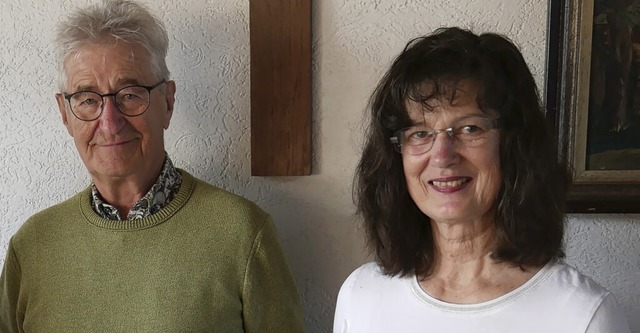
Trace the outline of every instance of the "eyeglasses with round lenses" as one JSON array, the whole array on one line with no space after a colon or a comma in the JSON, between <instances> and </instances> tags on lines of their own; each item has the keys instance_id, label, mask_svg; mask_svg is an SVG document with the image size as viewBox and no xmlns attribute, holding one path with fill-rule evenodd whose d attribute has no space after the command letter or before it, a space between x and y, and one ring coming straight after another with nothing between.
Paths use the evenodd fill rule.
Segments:
<instances>
[{"instance_id":1,"label":"eyeglasses with round lenses","mask_svg":"<svg viewBox=\"0 0 640 333\"><path fill-rule=\"evenodd\" d=\"M452 139L456 140L467 147L472 147L477 146L485 142L491 130L498 128L498 119L490 119L485 117L475 116L459 120L457 124L448 128L440 129L435 129L428 127L423 123L399 130L389 139L397 152L404 153L411 155L419 155L429 152L433 146L439 133L445 133Z\"/></svg>"},{"instance_id":2,"label":"eyeglasses with round lenses","mask_svg":"<svg viewBox=\"0 0 640 333\"><path fill-rule=\"evenodd\" d=\"M141 115L148 109L150 102L150 94L153 89L165 83L165 79L151 86L133 85L124 87L113 93L101 94L91 91L81 91L70 94L64 94L64 98L68 100L71 110L75 117L83 121L92 121L98 119L102 113L104 108L104 98L112 96L119 111L126 116L133 117Z\"/></svg>"}]
</instances>

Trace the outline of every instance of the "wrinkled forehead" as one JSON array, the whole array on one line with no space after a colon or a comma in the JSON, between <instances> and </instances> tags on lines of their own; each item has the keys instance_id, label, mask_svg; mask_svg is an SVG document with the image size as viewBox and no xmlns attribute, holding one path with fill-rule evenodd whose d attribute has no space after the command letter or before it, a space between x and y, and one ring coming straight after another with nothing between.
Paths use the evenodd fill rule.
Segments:
<instances>
[{"instance_id":1,"label":"wrinkled forehead","mask_svg":"<svg viewBox=\"0 0 640 333\"><path fill-rule=\"evenodd\" d=\"M66 89L95 88L101 81L106 80L112 83L125 80L134 81L139 84L146 80L152 79L153 73L148 51L142 46L138 44L119 41L109 41L105 42L89 42L79 45L65 60L64 66L66 81Z\"/></svg>"},{"instance_id":2,"label":"wrinkled forehead","mask_svg":"<svg viewBox=\"0 0 640 333\"><path fill-rule=\"evenodd\" d=\"M125 42L112 39L105 39L107 40L87 41L79 44L68 54L64 60L65 70L69 64L83 59L89 57L93 58L93 60L100 59L99 63L103 64L109 61L118 61L135 65L144 63L148 61L149 55L145 48L138 44Z\"/></svg>"}]
</instances>

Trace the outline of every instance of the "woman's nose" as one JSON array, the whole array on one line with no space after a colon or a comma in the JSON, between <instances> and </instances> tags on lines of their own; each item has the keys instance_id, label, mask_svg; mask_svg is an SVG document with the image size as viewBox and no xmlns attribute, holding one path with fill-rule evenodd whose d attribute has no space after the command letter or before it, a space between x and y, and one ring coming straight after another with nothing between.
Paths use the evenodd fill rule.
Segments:
<instances>
[{"instance_id":1,"label":"woman's nose","mask_svg":"<svg viewBox=\"0 0 640 333\"><path fill-rule=\"evenodd\" d=\"M431 155L430 159L431 163L438 167L444 168L456 163L459 161L458 147L458 143L454 136L452 136L448 131L443 131L438 134L434 140L433 146L429 153Z\"/></svg>"}]
</instances>

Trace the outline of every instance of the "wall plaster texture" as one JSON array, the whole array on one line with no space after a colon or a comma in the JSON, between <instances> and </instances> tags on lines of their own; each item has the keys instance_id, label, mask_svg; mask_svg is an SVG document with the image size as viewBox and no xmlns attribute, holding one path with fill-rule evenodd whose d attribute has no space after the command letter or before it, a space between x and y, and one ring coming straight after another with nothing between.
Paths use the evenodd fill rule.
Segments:
<instances>
[{"instance_id":1,"label":"wall plaster texture","mask_svg":"<svg viewBox=\"0 0 640 333\"><path fill-rule=\"evenodd\" d=\"M170 128L166 133L167 150L176 164L203 179L254 200L274 217L303 302L309 333L330 332L336 294L344 278L357 266L367 260L351 199L352 176L362 142L363 111L369 94L387 66L408 40L441 26L457 25L478 31L493 31L508 35L520 46L540 85L543 81L545 59L546 1L536 0L447 0L323 0L313 2L313 134L314 156L312 177L250 177L249 30L249 2L245 0L145 0L147 4L166 22L170 35L169 67L178 86L176 111ZM85 0L1 0L0 5L0 177L0 264L4 259L9 239L28 216L68 197L87 186L89 179L59 118L55 100L57 73L51 45L55 22L73 7L92 2ZM568 219L567 245L568 261L614 292L624 309L634 332L640 332L640 215L570 215Z\"/></svg>"}]
</instances>

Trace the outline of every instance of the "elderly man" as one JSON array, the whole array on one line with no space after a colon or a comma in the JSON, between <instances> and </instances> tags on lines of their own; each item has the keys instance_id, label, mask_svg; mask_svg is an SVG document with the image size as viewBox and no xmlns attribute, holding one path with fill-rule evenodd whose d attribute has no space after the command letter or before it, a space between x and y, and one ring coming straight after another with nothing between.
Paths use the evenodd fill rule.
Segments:
<instances>
[{"instance_id":1,"label":"elderly man","mask_svg":"<svg viewBox=\"0 0 640 333\"><path fill-rule=\"evenodd\" d=\"M62 120L93 180L88 188L67 200L32 216L11 239L5 264L0 280L0 332L303 332L302 318L297 294L270 217L251 202L208 184L173 166L164 149L163 131L168 128L174 109L175 82L170 80L165 61L168 39L164 25L134 1L107 0L100 5L77 11L59 27L56 43L61 71L60 92L56 97Z\"/></svg>"}]
</instances>

